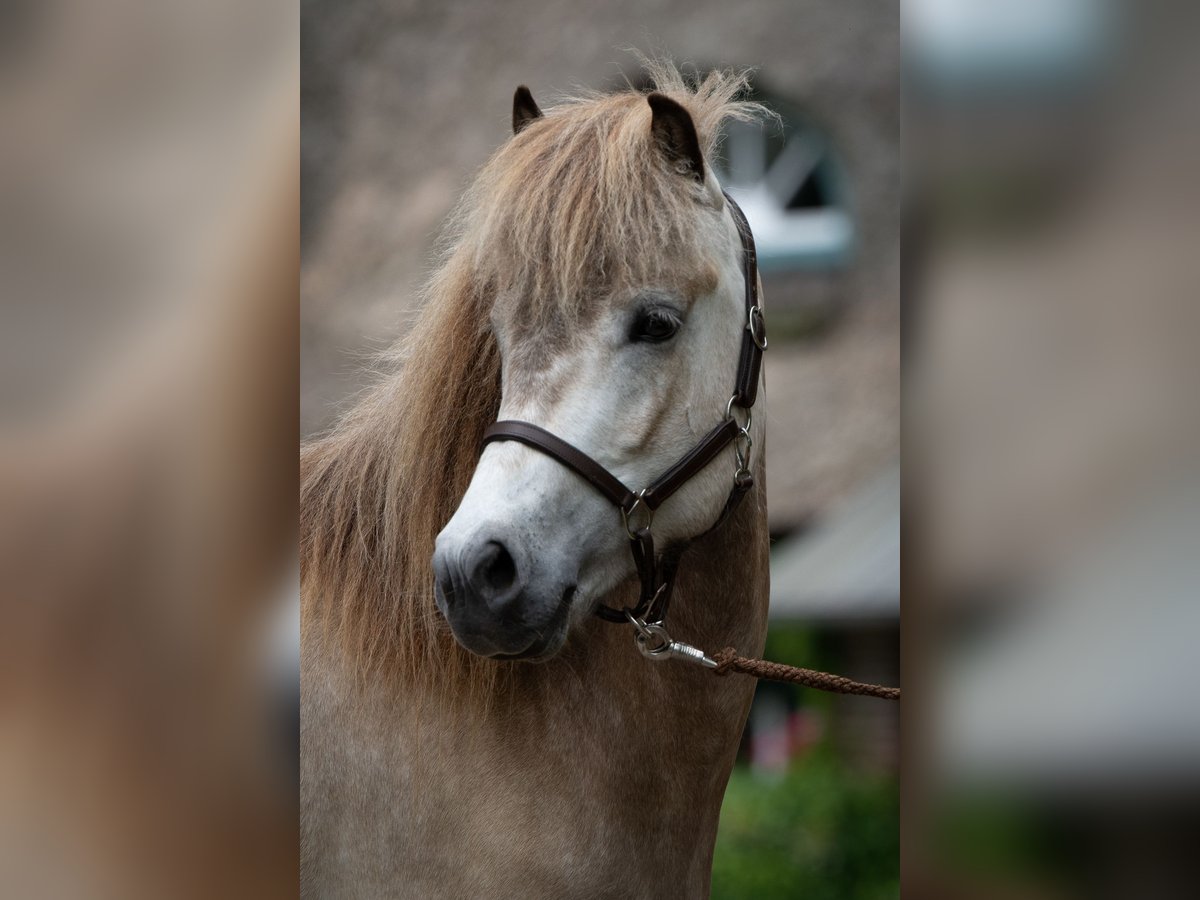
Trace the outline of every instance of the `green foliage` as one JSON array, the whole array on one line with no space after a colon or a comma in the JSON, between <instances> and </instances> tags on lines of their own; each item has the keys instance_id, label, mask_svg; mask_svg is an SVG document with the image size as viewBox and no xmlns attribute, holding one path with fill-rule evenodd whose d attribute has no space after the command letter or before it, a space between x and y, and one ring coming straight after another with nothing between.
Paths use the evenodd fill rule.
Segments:
<instances>
[{"instance_id":1,"label":"green foliage","mask_svg":"<svg viewBox=\"0 0 1200 900\"><path fill-rule=\"evenodd\" d=\"M899 897L899 794L895 778L857 774L827 752L817 752L799 761L779 780L758 778L741 766L734 771L723 804L714 860L712 891L713 900L881 900Z\"/></svg>"},{"instance_id":2,"label":"green foliage","mask_svg":"<svg viewBox=\"0 0 1200 900\"><path fill-rule=\"evenodd\" d=\"M933 840L941 852L947 869L969 876L986 878L994 882L1000 879L1049 883L1066 878L1063 862L1079 857L1080 848L1071 838L1072 830L1047 810L1017 793L979 792L969 790L944 799L935 810Z\"/></svg>"},{"instance_id":3,"label":"green foliage","mask_svg":"<svg viewBox=\"0 0 1200 900\"><path fill-rule=\"evenodd\" d=\"M804 664L811 665L817 652L817 642L813 631L805 628L783 626L773 628L768 632L764 652L764 657L781 660L794 664Z\"/></svg>"}]
</instances>

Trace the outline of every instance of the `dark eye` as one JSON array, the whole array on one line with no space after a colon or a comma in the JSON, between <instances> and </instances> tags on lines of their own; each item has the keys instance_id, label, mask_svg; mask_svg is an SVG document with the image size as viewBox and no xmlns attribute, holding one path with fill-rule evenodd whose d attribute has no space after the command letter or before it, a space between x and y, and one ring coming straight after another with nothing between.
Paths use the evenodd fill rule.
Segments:
<instances>
[{"instance_id":1,"label":"dark eye","mask_svg":"<svg viewBox=\"0 0 1200 900\"><path fill-rule=\"evenodd\" d=\"M679 328L681 323L679 316L673 310L657 307L640 310L634 321L630 334L630 340L634 342L661 343L666 341L673 337Z\"/></svg>"}]
</instances>

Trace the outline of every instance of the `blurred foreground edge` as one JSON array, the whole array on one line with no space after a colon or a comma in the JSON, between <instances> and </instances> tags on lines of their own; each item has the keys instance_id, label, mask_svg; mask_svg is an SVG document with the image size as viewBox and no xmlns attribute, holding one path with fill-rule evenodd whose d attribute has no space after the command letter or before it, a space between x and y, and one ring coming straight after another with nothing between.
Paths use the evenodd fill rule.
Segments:
<instances>
[{"instance_id":1,"label":"blurred foreground edge","mask_svg":"<svg viewBox=\"0 0 1200 900\"><path fill-rule=\"evenodd\" d=\"M156 142L121 147L118 115L104 127L122 153L141 152L162 161L188 127L222 138L237 133L239 153L169 175L169 185L211 179L220 199L203 222L178 211L164 242L178 252L167 258L145 234L121 234L110 224L108 238L145 240L158 297L124 325L120 351L87 371L57 408L0 427L0 894L11 898L293 897L297 890L296 753L294 601L298 348L299 131L294 9L278 5L283 38L248 69L244 102L194 109L189 95L163 97L173 114L196 119L177 126L153 111L137 110L138 123L154 122ZM165 48L176 38L198 41L181 8L155 19L124 8L111 11L110 30L87 30L85 48L147 35L147 45ZM29 210L10 205L0 216L0 240L29 236L51 205L83 202L64 173L57 196L50 190ZM97 82L124 66L149 91L173 62L138 57L89 59L86 51L68 54ZM88 320L88 286L31 307L8 279L4 315L16 320L54 307L70 321ZM5 120L6 134L35 147L36 131L61 111L34 105ZM35 249L63 273L79 264L70 235L53 232ZM77 23L30 13L50 54ZM80 162L99 191L117 170L97 152ZM229 33L252 27L239 15L218 4L208 11ZM6 68L0 100L38 96ZM54 171L37 183L10 169L2 188L54 186ZM52 354L84 335L63 335L60 345L36 348L57 369L71 366ZM122 222L121 209L91 209L101 224ZM36 387L4 384L6 400ZM77 78L63 85L66 96L89 87Z\"/></svg>"}]
</instances>

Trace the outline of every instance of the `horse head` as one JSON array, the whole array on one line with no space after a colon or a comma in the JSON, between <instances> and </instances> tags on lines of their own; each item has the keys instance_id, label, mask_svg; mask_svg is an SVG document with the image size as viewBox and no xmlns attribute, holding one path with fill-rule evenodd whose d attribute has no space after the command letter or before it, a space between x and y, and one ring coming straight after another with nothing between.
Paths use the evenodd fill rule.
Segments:
<instances>
[{"instance_id":1,"label":"horse head","mask_svg":"<svg viewBox=\"0 0 1200 900\"><path fill-rule=\"evenodd\" d=\"M475 188L474 215L464 228L460 252L470 252L478 281L490 285L487 323L502 357L499 419L531 422L582 452L636 492L669 468L729 414L730 392L746 325L746 278L740 229L706 158L716 136L688 111L689 95L623 93L542 113L525 87L514 97L513 136L488 164ZM435 541L436 602L462 647L495 658L545 659L554 655L606 597L636 574L628 536L648 520L646 509L624 511L640 521L623 523L621 509L560 460L514 440L487 444L461 502ZM736 452L725 448L653 512L653 536L660 549L682 544L710 527L729 497Z\"/></svg>"}]
</instances>

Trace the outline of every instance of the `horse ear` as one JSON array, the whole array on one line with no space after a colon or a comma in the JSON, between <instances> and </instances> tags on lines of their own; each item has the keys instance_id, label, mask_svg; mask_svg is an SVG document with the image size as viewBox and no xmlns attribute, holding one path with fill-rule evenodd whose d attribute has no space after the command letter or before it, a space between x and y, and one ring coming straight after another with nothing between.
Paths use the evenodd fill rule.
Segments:
<instances>
[{"instance_id":1,"label":"horse ear","mask_svg":"<svg viewBox=\"0 0 1200 900\"><path fill-rule=\"evenodd\" d=\"M689 112L677 102L661 94L652 93L646 98L652 110L651 130L657 144L680 173L690 175L703 184L705 176L704 160L695 126Z\"/></svg>"},{"instance_id":2,"label":"horse ear","mask_svg":"<svg viewBox=\"0 0 1200 900\"><path fill-rule=\"evenodd\" d=\"M543 116L530 91L524 84L516 89L513 100L512 123L514 135L518 134L534 120Z\"/></svg>"}]
</instances>

